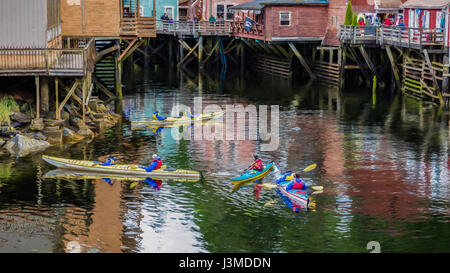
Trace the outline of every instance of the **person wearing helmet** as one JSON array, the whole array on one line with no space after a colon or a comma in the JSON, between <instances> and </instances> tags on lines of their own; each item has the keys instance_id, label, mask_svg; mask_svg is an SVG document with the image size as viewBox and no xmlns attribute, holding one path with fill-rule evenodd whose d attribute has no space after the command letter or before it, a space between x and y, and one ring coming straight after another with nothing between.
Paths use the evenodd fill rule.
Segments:
<instances>
[{"instance_id":1,"label":"person wearing helmet","mask_svg":"<svg viewBox=\"0 0 450 273\"><path fill-rule=\"evenodd\" d=\"M161 159L157 154L153 154L152 159L153 157L153 159L149 166L145 166L140 165L138 166L144 169L148 172L159 169L162 165L162 163Z\"/></svg>"},{"instance_id":2,"label":"person wearing helmet","mask_svg":"<svg viewBox=\"0 0 450 273\"><path fill-rule=\"evenodd\" d=\"M165 120L166 120L166 118L160 115L158 110L154 112L153 115L153 119L162 121Z\"/></svg>"},{"instance_id":3,"label":"person wearing helmet","mask_svg":"<svg viewBox=\"0 0 450 273\"><path fill-rule=\"evenodd\" d=\"M264 169L263 166L262 160L260 159L258 155L254 154L254 158L255 160L253 164L252 165L252 169L258 171L262 171Z\"/></svg>"},{"instance_id":4,"label":"person wearing helmet","mask_svg":"<svg viewBox=\"0 0 450 273\"><path fill-rule=\"evenodd\" d=\"M307 186L300 177L297 173L294 173L292 181L286 188L287 192L288 191L292 189L304 191L307 189Z\"/></svg>"}]
</instances>

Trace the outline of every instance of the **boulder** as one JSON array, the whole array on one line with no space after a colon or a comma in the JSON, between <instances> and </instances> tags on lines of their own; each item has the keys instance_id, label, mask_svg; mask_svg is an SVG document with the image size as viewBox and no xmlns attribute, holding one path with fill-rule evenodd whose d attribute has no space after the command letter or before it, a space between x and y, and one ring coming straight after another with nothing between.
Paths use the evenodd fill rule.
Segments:
<instances>
[{"instance_id":1,"label":"boulder","mask_svg":"<svg viewBox=\"0 0 450 273\"><path fill-rule=\"evenodd\" d=\"M0 149L5 143L5 141L1 139L0 140Z\"/></svg>"},{"instance_id":2,"label":"boulder","mask_svg":"<svg viewBox=\"0 0 450 273\"><path fill-rule=\"evenodd\" d=\"M13 155L18 157L22 157L27 155L31 153L41 151L46 149L51 145L46 141L45 141L34 139L30 137L21 135L20 134L16 134L13 138L9 140L5 146L6 149Z\"/></svg>"},{"instance_id":3,"label":"boulder","mask_svg":"<svg viewBox=\"0 0 450 273\"><path fill-rule=\"evenodd\" d=\"M33 118L29 115L19 112L13 112L10 114L10 118L12 122L13 121L23 124L26 124L31 123L32 119Z\"/></svg>"},{"instance_id":4,"label":"boulder","mask_svg":"<svg viewBox=\"0 0 450 273\"><path fill-rule=\"evenodd\" d=\"M77 134L82 136L85 137L95 137L95 133L90 129L86 126L82 126L77 132Z\"/></svg>"},{"instance_id":5,"label":"boulder","mask_svg":"<svg viewBox=\"0 0 450 273\"><path fill-rule=\"evenodd\" d=\"M81 141L84 137L76 133L72 130L68 128L64 128L63 131L63 136L64 142L72 143L76 142Z\"/></svg>"}]
</instances>

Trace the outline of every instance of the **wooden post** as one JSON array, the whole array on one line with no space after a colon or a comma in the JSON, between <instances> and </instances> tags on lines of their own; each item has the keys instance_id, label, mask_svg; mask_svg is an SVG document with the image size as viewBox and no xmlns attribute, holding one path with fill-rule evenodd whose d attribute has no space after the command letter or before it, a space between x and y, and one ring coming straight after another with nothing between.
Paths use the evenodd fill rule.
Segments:
<instances>
[{"instance_id":1,"label":"wooden post","mask_svg":"<svg viewBox=\"0 0 450 273\"><path fill-rule=\"evenodd\" d=\"M116 51L116 55L114 60L115 62L115 74L116 84L115 82L116 96L117 98L122 99L122 62L119 60L120 56L120 49ZM120 46L120 40L116 40L116 44Z\"/></svg>"},{"instance_id":2,"label":"wooden post","mask_svg":"<svg viewBox=\"0 0 450 273\"><path fill-rule=\"evenodd\" d=\"M169 39L168 43L169 59L169 64L171 68L173 65L173 39Z\"/></svg>"},{"instance_id":3,"label":"wooden post","mask_svg":"<svg viewBox=\"0 0 450 273\"><path fill-rule=\"evenodd\" d=\"M340 48L342 56L341 58L341 62L339 66L339 71L340 69L339 76L339 89L342 89L344 86L345 74L346 56L346 48L345 46Z\"/></svg>"},{"instance_id":4,"label":"wooden post","mask_svg":"<svg viewBox=\"0 0 450 273\"><path fill-rule=\"evenodd\" d=\"M82 78L82 119L84 123L87 120L85 119L86 113L85 101L86 99L86 90L88 87L87 81L87 77L86 76Z\"/></svg>"},{"instance_id":5,"label":"wooden post","mask_svg":"<svg viewBox=\"0 0 450 273\"><path fill-rule=\"evenodd\" d=\"M59 81L58 77L55 77L55 110L56 108L55 115L57 120L59 120L61 119L60 115L59 106Z\"/></svg>"},{"instance_id":6,"label":"wooden post","mask_svg":"<svg viewBox=\"0 0 450 273\"><path fill-rule=\"evenodd\" d=\"M363 45L361 45L360 44L359 49L362 55L369 67L373 74L373 75L377 75L376 67L375 66L370 59L366 51L365 50Z\"/></svg>"},{"instance_id":7,"label":"wooden post","mask_svg":"<svg viewBox=\"0 0 450 273\"><path fill-rule=\"evenodd\" d=\"M425 48L423 51L425 58L427 64L430 70L430 72L432 76L433 84L436 91L438 94L440 91L440 89L437 81L435 72L430 60L428 52Z\"/></svg>"},{"instance_id":8,"label":"wooden post","mask_svg":"<svg viewBox=\"0 0 450 273\"><path fill-rule=\"evenodd\" d=\"M391 50L389 46L386 46L386 51L391 64L391 67L393 71L395 79L396 84L399 89L401 89L400 77L399 76L399 71L396 64L392 54Z\"/></svg>"},{"instance_id":9,"label":"wooden post","mask_svg":"<svg viewBox=\"0 0 450 273\"><path fill-rule=\"evenodd\" d=\"M40 90L39 76L35 76L36 95L36 119L38 120L40 117L40 93L39 88Z\"/></svg>"},{"instance_id":10,"label":"wooden post","mask_svg":"<svg viewBox=\"0 0 450 273\"><path fill-rule=\"evenodd\" d=\"M202 63L203 57L203 36L200 36L199 38L198 45L199 43L198 50L198 61L199 69L203 69L203 61Z\"/></svg>"},{"instance_id":11,"label":"wooden post","mask_svg":"<svg viewBox=\"0 0 450 273\"><path fill-rule=\"evenodd\" d=\"M304 59L300 53L296 48L294 44L292 42L288 42L288 44L292 51L296 56L309 75L311 79L315 80L316 78L307 63Z\"/></svg>"},{"instance_id":12,"label":"wooden post","mask_svg":"<svg viewBox=\"0 0 450 273\"><path fill-rule=\"evenodd\" d=\"M48 77L44 77L40 79L40 105L41 110L44 115L47 115L49 111L49 79Z\"/></svg>"}]
</instances>

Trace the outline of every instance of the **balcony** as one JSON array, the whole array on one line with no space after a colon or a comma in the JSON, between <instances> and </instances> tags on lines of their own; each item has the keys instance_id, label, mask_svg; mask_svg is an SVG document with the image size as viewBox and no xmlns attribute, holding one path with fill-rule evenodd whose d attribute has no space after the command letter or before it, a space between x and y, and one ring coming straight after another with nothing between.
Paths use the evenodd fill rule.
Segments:
<instances>
[{"instance_id":1,"label":"balcony","mask_svg":"<svg viewBox=\"0 0 450 273\"><path fill-rule=\"evenodd\" d=\"M250 31L248 33L244 28L245 21L235 21L231 23L231 28L233 36L252 39L265 40L265 38L264 25L262 24L257 23L253 24Z\"/></svg>"},{"instance_id":2,"label":"balcony","mask_svg":"<svg viewBox=\"0 0 450 273\"><path fill-rule=\"evenodd\" d=\"M206 36L230 36L232 31L231 30L231 23L226 21L217 22L201 21L197 22L175 21L168 21L158 20L156 29L158 34L180 35L191 36L197 36L201 35Z\"/></svg>"},{"instance_id":3,"label":"balcony","mask_svg":"<svg viewBox=\"0 0 450 273\"><path fill-rule=\"evenodd\" d=\"M63 48L0 48L0 76L85 76L87 71L93 71L96 57L96 51L94 39L80 41L74 39L71 42L63 41ZM75 44L79 45L75 48L71 47Z\"/></svg>"}]
</instances>

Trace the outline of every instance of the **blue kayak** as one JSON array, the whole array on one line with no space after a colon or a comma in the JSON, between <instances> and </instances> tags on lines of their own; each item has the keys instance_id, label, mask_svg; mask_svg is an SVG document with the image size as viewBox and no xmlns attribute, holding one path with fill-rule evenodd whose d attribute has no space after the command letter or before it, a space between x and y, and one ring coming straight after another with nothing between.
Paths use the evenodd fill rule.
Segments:
<instances>
[{"instance_id":1,"label":"blue kayak","mask_svg":"<svg viewBox=\"0 0 450 273\"><path fill-rule=\"evenodd\" d=\"M245 173L238 177L231 179L231 182L234 184L261 179L264 177L272 170L273 166L273 162L269 163L269 165L268 163L262 171L258 171L251 169L245 172Z\"/></svg>"},{"instance_id":2,"label":"blue kayak","mask_svg":"<svg viewBox=\"0 0 450 273\"><path fill-rule=\"evenodd\" d=\"M286 190L287 186L291 183L292 178L291 173L286 173L282 174L280 170L274 165L275 174L277 179L276 182L277 186L277 191L282 197L286 197L289 204L288 204L294 211L306 209L308 208L309 198L308 194L304 191L296 189L292 189L288 191Z\"/></svg>"}]
</instances>

